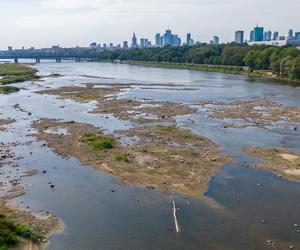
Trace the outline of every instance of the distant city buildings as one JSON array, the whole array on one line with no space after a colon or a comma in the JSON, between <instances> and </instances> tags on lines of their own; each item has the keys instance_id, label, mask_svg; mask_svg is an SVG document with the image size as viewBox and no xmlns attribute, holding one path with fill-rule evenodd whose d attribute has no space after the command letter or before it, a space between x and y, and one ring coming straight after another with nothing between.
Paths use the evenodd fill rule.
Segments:
<instances>
[{"instance_id":1,"label":"distant city buildings","mask_svg":"<svg viewBox=\"0 0 300 250\"><path fill-rule=\"evenodd\" d=\"M273 31L275 32L269 31L265 31L264 27L260 27L256 26L250 33L250 38L248 44L251 45L256 45L254 44L262 45L283 46L288 44L294 46L299 46L300 44L300 37L295 34L299 33L297 31L294 35L294 31L291 29L289 30L287 36L284 36L280 35L278 31Z\"/></svg>"},{"instance_id":2,"label":"distant city buildings","mask_svg":"<svg viewBox=\"0 0 300 250\"><path fill-rule=\"evenodd\" d=\"M236 31L235 34L235 43L239 44L243 44L244 42L244 31L239 30L241 31Z\"/></svg>"},{"instance_id":3,"label":"distant city buildings","mask_svg":"<svg viewBox=\"0 0 300 250\"><path fill-rule=\"evenodd\" d=\"M106 51L107 50L118 50L122 49L126 50L130 48L146 48L170 46L192 46L196 45L199 46L204 43L194 40L191 33L187 33L184 43L178 35L173 33L171 29L167 29L163 34L159 33L155 33L154 43L152 44L151 40L147 38L138 38L135 32L133 32L130 45L128 41L124 41L120 44L115 45L111 42L102 44L95 42L90 43L88 47L81 47L77 46L73 48L63 48L58 45L55 45L50 48L36 49L33 47L26 49L23 47L20 49L13 49L13 47L9 46L7 52L24 51L22 52L31 51L31 52L38 51L42 51L48 53L53 53L60 52L64 50L76 51L78 52L88 50ZM264 28L265 27L256 26L251 30L249 39L245 39L245 33L243 30L239 30L235 31L234 36L234 43L239 44L247 43L250 45L267 45L278 46L291 45L295 47L300 47L300 32L296 32L295 33L293 29L289 29L286 36L282 35L277 31L273 32ZM208 43L216 45L220 44L220 40L219 36L213 36L212 40Z\"/></svg>"}]
</instances>

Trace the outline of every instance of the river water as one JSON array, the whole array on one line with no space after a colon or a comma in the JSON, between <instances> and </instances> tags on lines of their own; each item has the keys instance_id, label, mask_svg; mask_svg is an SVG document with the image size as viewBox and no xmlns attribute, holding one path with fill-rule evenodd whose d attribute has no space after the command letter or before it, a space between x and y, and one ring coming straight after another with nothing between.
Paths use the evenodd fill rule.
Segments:
<instances>
[{"instance_id":1,"label":"river water","mask_svg":"<svg viewBox=\"0 0 300 250\"><path fill-rule=\"evenodd\" d=\"M58 216L65 224L65 232L50 237L49 250L67 249L104 250L128 249L133 250L150 249L270 249L266 244L266 240L272 240L281 246L275 249L288 249L292 244L295 249L300 249L300 233L296 232L294 224L300 224L300 184L279 178L271 172L247 167L247 165L258 160L240 153L243 146L281 147L300 152L300 124L283 123L264 129L252 127L240 129L224 128L222 121L208 118L206 111L199 108L197 114L177 117L177 126L189 128L195 133L206 136L221 146L222 150L233 157L236 162L232 165L224 165L211 180L204 198L194 199L177 194L166 194L140 187L120 185L115 177L97 172L88 166L83 166L75 158L62 158L36 140L31 123L43 118L63 119L92 124L109 132L119 129L126 129L133 125L129 122L87 113L95 104L80 104L34 93L38 90L63 86L89 83L104 84L138 84L135 88L128 90L122 98L149 98L162 101L172 101L193 105L199 101L210 100L224 101L238 98L248 100L254 97L264 97L281 104L300 107L300 88L283 85L272 81L225 74L153 68L105 63L43 62L34 66L38 69L41 76L61 73L62 77L44 77L43 81L18 84L22 91L8 95L0 95L0 118L14 118L16 122L7 126L7 131L0 131L0 141L7 143L19 143L14 149L15 154L24 157L16 161L21 172L30 169L40 170L37 175L21 179L26 189L26 194L15 199L16 203L33 211L47 210ZM177 215L181 230L179 234L169 230L174 227L171 207L174 199L179 209ZM51 180L55 185L55 189L51 190L48 184ZM15 171L4 166L3 171ZM17 103L22 109L12 108ZM140 84L145 84L148 88L143 88ZM186 205L187 197L191 205ZM216 202L208 202L208 197ZM43 174L42 170L47 170L47 174ZM293 130L296 125L299 129Z\"/></svg>"}]
</instances>

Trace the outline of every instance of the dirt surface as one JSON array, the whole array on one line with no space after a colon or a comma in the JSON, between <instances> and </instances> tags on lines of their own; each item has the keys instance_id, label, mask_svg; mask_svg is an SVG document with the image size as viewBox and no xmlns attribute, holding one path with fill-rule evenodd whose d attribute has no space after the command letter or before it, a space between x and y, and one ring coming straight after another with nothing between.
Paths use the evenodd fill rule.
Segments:
<instances>
[{"instance_id":1,"label":"dirt surface","mask_svg":"<svg viewBox=\"0 0 300 250\"><path fill-rule=\"evenodd\" d=\"M6 129L4 128L3 127L3 126L8 125L15 122L15 120L9 119L0 119L0 131L4 131Z\"/></svg>"},{"instance_id":2,"label":"dirt surface","mask_svg":"<svg viewBox=\"0 0 300 250\"><path fill-rule=\"evenodd\" d=\"M286 120L293 122L300 122L300 108L294 107L286 107L282 105L278 104L274 102L263 100L255 100L247 101L236 100L228 102L216 102L212 101L204 102L199 103L204 107L208 109L211 113L210 117L216 119L236 119L240 120L242 124L232 124L230 123L223 125L228 128L232 127L241 128L249 126L264 127L270 125L275 122Z\"/></svg>"},{"instance_id":3,"label":"dirt surface","mask_svg":"<svg viewBox=\"0 0 300 250\"><path fill-rule=\"evenodd\" d=\"M294 153L289 151L285 149L279 148L266 149L258 147L253 147L249 148L246 148L242 150L247 153L255 156L265 161L264 162L256 164L256 167L267 169L272 171L276 173L280 176L282 176L295 180L300 180L300 154Z\"/></svg>"},{"instance_id":4,"label":"dirt surface","mask_svg":"<svg viewBox=\"0 0 300 250\"><path fill-rule=\"evenodd\" d=\"M131 85L110 85L103 87L96 87L92 85L88 85L87 87L64 87L57 89L37 92L43 94L56 95L64 99L70 99L75 101L84 103L94 101L98 102L96 108L91 111L91 113L106 114L112 114L121 119L142 123L153 122L170 122L174 121L174 116L191 114L196 112L196 109L178 103L168 102L161 102L149 100L129 99L120 99L119 96L123 92L131 88Z\"/></svg>"},{"instance_id":5,"label":"dirt surface","mask_svg":"<svg viewBox=\"0 0 300 250\"><path fill-rule=\"evenodd\" d=\"M126 131L118 131L117 134L122 137L137 137L140 139L125 146L116 136L104 136L101 131L90 125L75 123L67 123L51 120L42 120L32 126L38 130L37 138L41 140L45 140L52 149L57 153L65 157L72 156L78 159L81 163L90 165L95 169L99 171L117 176L121 183L141 185L151 189L157 188L165 192L177 192L193 196L198 197L206 190L209 181L221 165L231 161L229 158L220 153L218 146L206 138L194 135L189 130L173 127L153 126L143 127L139 127ZM99 149L99 144L92 144L90 138L99 138L103 141L112 142L112 145L108 144L106 149ZM62 136L45 132L49 129L56 130L60 128L66 128L69 134ZM89 136L86 141L87 132Z\"/></svg>"}]
</instances>

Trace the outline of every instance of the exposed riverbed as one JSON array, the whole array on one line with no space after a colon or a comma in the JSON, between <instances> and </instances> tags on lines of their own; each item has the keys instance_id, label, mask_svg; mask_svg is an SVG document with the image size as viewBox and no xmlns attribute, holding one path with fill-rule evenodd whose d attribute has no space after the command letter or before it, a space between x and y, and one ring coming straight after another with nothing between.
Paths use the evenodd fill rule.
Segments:
<instances>
[{"instance_id":1,"label":"exposed riverbed","mask_svg":"<svg viewBox=\"0 0 300 250\"><path fill-rule=\"evenodd\" d=\"M35 170L34 175L21 178L20 183L25 189L25 194L15 199L15 203L26 209L36 212L47 210L59 217L65 224L65 232L50 237L51 243L47 249L224 249L278 249L300 249L300 182L289 180L263 168L255 166L262 161L247 153L244 149L253 147L270 148L283 148L289 153L300 154L300 126L297 119L289 119L283 116L283 112L289 112L289 106L296 115L300 106L300 88L283 85L267 80L255 79L234 75L153 68L104 63L57 63L47 62L35 65L41 76L48 76L39 81L16 84L22 91L6 95L0 95L0 142L10 145L15 157L13 164L3 164L1 178L10 178L21 176L23 172ZM185 194L164 192L159 189L149 189L142 185L120 184L118 177L82 164L79 159L58 154L35 134L39 131L31 125L44 119L57 120L89 125L100 129L106 134L112 134L116 131L130 131L140 122L139 126L145 126L157 122L166 125L189 129L197 135L206 137L220 148L221 153L230 157L232 161L213 171L204 195L199 192L198 196L193 193L193 198ZM87 85L116 86L125 85L119 96L122 100L136 100L130 103L130 115L118 112L114 115L103 111L102 107L93 100L93 95L77 95L87 100L83 101L57 96L54 89L70 87L83 88ZM227 115L221 112L236 100L242 103L260 100L277 107L276 120L267 118L263 126L256 126L256 120L239 119L233 115L238 109L235 105ZM181 231L176 235L172 213L172 203L174 199L178 208L177 216ZM69 130L45 129L47 134L67 135ZM143 107L151 114L135 113L135 106L140 107L141 100L146 102ZM166 115L153 111L158 105L166 108ZM255 117L260 122L265 119L258 112L265 111L255 109ZM129 119L132 115L138 115L138 119ZM217 103L217 111L213 105L212 100ZM116 102L110 102L114 107L118 107ZM50 90L55 93L42 94ZM176 117L176 108L180 111ZM213 111L218 112L215 117Z\"/></svg>"}]
</instances>

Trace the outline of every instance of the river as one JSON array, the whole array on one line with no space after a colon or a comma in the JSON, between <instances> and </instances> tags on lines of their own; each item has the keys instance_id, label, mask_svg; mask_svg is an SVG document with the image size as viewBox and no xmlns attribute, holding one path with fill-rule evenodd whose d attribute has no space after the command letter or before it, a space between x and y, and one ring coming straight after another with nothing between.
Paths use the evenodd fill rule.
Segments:
<instances>
[{"instance_id":1,"label":"river","mask_svg":"<svg viewBox=\"0 0 300 250\"><path fill-rule=\"evenodd\" d=\"M44 143L36 140L31 123L42 118L63 119L100 126L110 132L132 126L131 122L121 121L115 118L107 119L100 115L87 113L95 104L81 104L35 93L35 91L63 86L89 83L104 84L147 84L147 88L143 88L139 85L123 94L123 98L149 98L160 101L171 101L193 105L199 101L208 100L227 101L233 99L249 100L254 97L263 97L281 104L300 107L300 88L284 85L267 80L236 75L179 70L152 68L119 64L83 62L79 63L65 62L61 63L44 62L35 65L41 75L61 74L61 77L45 77L42 81L21 83L15 86L21 87L22 91L8 95L0 95L0 118L11 118L17 121L7 126L7 131L0 131L0 141L6 143L23 142L14 148L15 153L23 157L16 162L21 170L34 169L39 170L38 174L31 177L23 178L22 183L26 188L26 194L13 200L21 206L28 207L33 211L47 210L58 216L65 224L64 232L50 237L51 243L47 250L70 249L108 250L127 249L133 250L180 249L269 249L265 241L272 240L300 250L300 233L295 232L294 224L300 224L300 183L278 178L273 173L263 170L246 167L250 163L257 160L242 153L241 148L245 146L281 147L300 152L300 128L296 131L288 128L300 125L288 123L266 128L249 127L245 128L224 128L222 121L209 118L204 110L199 109L196 114L176 117L177 126L193 129L194 133L206 136L222 147L222 151L234 157L234 164L224 165L211 180L205 196L214 199L221 208L209 206L199 193L199 199L189 198L190 206L186 206L186 197L179 194L167 194L141 187L121 185L115 177L97 172L90 167L81 165L76 159L59 157L49 148L40 146ZM181 231L178 235L168 229L173 226L172 207L173 199L179 209L177 215ZM55 189L49 189L48 181L55 182ZM14 109L17 102L26 112ZM13 171L4 167L4 171ZM48 174L42 174L45 169Z\"/></svg>"}]
</instances>

